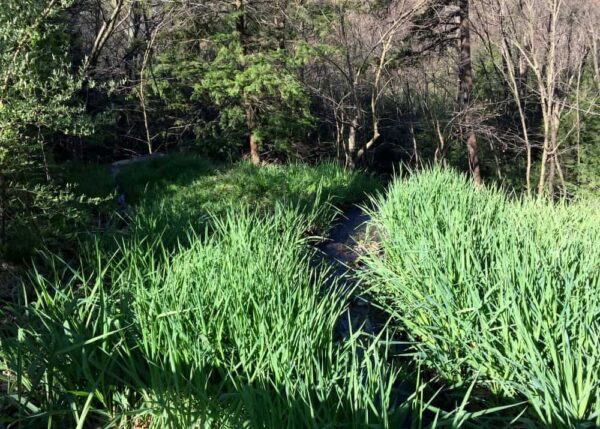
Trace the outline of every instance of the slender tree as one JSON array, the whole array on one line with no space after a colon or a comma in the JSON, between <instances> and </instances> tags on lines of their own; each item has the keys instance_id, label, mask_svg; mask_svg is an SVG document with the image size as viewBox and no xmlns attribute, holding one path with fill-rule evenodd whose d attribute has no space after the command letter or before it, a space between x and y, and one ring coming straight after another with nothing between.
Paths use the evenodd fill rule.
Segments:
<instances>
[{"instance_id":1,"label":"slender tree","mask_svg":"<svg viewBox=\"0 0 600 429\"><path fill-rule=\"evenodd\" d=\"M473 77L471 51L471 23L469 13L469 0L459 0L459 18L460 22L459 27L460 34L459 49L459 80L460 88L459 93L461 105L466 121L466 145L468 154L469 168L477 186L481 186L481 176L477 145L477 140L470 111L472 99L473 85Z\"/></svg>"},{"instance_id":2,"label":"slender tree","mask_svg":"<svg viewBox=\"0 0 600 429\"><path fill-rule=\"evenodd\" d=\"M248 93L243 91L241 99L245 116L251 160L254 165L259 165L261 161L258 146L257 125L256 114L257 116L256 108ZM247 25L246 8L245 10L244 0L235 0L235 12L237 16L236 23L236 29L243 56L240 62L240 68L242 73L247 72L248 60L251 50Z\"/></svg>"}]
</instances>

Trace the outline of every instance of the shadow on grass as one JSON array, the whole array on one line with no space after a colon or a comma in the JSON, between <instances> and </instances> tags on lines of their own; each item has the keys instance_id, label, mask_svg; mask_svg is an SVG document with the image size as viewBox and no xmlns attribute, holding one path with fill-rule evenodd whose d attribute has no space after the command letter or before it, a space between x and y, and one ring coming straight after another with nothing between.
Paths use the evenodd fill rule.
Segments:
<instances>
[{"instance_id":1,"label":"shadow on grass","mask_svg":"<svg viewBox=\"0 0 600 429\"><path fill-rule=\"evenodd\" d=\"M326 163L314 166L300 164L255 166L248 162L224 165L187 155L175 155L153 159L142 163L124 167L117 176L117 181L129 206L126 222L106 236L161 236L165 245L171 247L178 242L185 242L190 229L200 233L210 224L209 219L222 214L232 209L248 207L268 214L273 212L276 205L286 205L315 218L310 233L324 232L329 226L338 206L348 206L364 200L368 194L381 188L381 181L360 171L350 171L335 163Z\"/></svg>"},{"instance_id":2,"label":"shadow on grass","mask_svg":"<svg viewBox=\"0 0 600 429\"><path fill-rule=\"evenodd\" d=\"M207 159L188 154L175 154L166 156L151 158L145 161L122 166L116 176L116 183L122 191L128 204L138 204L143 198L148 197L152 198L152 194L160 194L170 186L184 187L207 175L215 175L219 170L224 170L228 167Z\"/></svg>"}]
</instances>

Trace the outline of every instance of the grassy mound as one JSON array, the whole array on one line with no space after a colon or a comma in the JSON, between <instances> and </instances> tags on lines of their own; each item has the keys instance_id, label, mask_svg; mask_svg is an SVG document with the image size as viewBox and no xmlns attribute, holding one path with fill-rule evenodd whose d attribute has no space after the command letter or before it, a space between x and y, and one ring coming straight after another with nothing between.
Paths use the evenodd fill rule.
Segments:
<instances>
[{"instance_id":1,"label":"grassy mound","mask_svg":"<svg viewBox=\"0 0 600 429\"><path fill-rule=\"evenodd\" d=\"M526 399L534 412L530 414L546 427L571 427L583 423L600 426L600 213L598 206L554 204L538 201L510 199L500 191L489 189L476 191L467 179L450 171L435 169L394 182L387 195L375 199L376 206L372 212L373 226L379 230L383 255L373 254L366 258L366 280L373 286L373 292L416 342L426 364L448 380L464 382L475 374L490 391L505 398Z\"/></svg>"},{"instance_id":2,"label":"grassy mound","mask_svg":"<svg viewBox=\"0 0 600 429\"><path fill-rule=\"evenodd\" d=\"M231 165L216 165L201 158L181 155L173 155L154 159L144 163L125 167L119 174L117 179L128 203L135 206L131 229L144 234L164 233L163 238L167 243L182 239L182 233L188 230L190 226L197 229L206 223L208 213L220 215L234 208L249 206L266 213L272 213L275 205L287 205L312 216L311 229L322 230L328 226L337 206L348 205L364 200L367 194L380 187L380 181L359 171L351 171L336 163L325 163L315 166L302 164L255 166L246 161Z\"/></svg>"},{"instance_id":3,"label":"grassy mound","mask_svg":"<svg viewBox=\"0 0 600 429\"><path fill-rule=\"evenodd\" d=\"M135 205L167 200L171 204L209 210L214 213L224 211L233 206L250 205L261 208L270 207L276 202L287 201L297 206L302 205L311 210L318 194L332 199L332 203L351 204L363 200L367 194L380 186L378 181L360 171L351 171L336 163L324 163L314 166L303 164L269 165L258 167L248 162L242 162L230 165L219 165L207 160L190 155L171 155L153 159L146 162L124 167L117 178L129 203Z\"/></svg>"}]
</instances>

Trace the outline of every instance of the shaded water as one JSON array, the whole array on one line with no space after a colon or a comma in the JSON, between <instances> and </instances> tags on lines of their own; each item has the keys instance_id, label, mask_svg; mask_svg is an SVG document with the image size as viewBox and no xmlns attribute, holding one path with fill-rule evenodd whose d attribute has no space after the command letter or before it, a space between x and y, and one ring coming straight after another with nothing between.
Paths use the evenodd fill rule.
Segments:
<instances>
[{"instance_id":1,"label":"shaded water","mask_svg":"<svg viewBox=\"0 0 600 429\"><path fill-rule=\"evenodd\" d=\"M352 291L350 303L347 312L338 320L337 333L341 338L347 338L354 332L360 329L369 334L378 334L385 323L386 319L381 310L373 306L366 294L362 293L358 287L355 271L360 268L360 258L366 248L377 241L377 237L367 230L367 224L370 218L360 207L353 207L339 216L329 234L328 240L318 245L321 260L331 266L332 280L335 280L347 290Z\"/></svg>"},{"instance_id":2,"label":"shaded water","mask_svg":"<svg viewBox=\"0 0 600 429\"><path fill-rule=\"evenodd\" d=\"M342 214L337 220L329 235L329 239L318 246L321 262L331 265L331 278L347 290L351 291L351 297L347 310L339 319L336 326L336 336L343 341L359 330L371 337L365 344L366 345L385 330L388 325L389 315L380 307L376 305L374 301L365 290L365 285L360 285L356 275L362 264L360 258L368 251L378 251L380 241L377 232L367 225L372 218L359 207L353 207ZM390 401L397 406L405 402L414 392L414 384L403 379L397 379L390 394ZM386 333L379 341L385 342L391 356L401 356L407 352L410 342L405 338L396 337L397 332L389 332L395 338L389 338ZM359 356L363 356L362 352L358 350ZM408 425L400 427L411 427Z\"/></svg>"}]
</instances>

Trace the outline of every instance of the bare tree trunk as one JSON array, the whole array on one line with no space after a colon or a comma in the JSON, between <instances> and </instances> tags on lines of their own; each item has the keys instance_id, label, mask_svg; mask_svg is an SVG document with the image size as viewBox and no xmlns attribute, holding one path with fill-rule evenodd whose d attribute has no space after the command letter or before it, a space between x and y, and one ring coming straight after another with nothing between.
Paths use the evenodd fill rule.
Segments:
<instances>
[{"instance_id":1,"label":"bare tree trunk","mask_svg":"<svg viewBox=\"0 0 600 429\"><path fill-rule=\"evenodd\" d=\"M352 169L356 168L357 164L357 133L359 125L359 121L356 117L352 119L349 128L349 132L347 145L346 162L346 166Z\"/></svg>"},{"instance_id":2,"label":"bare tree trunk","mask_svg":"<svg viewBox=\"0 0 600 429\"><path fill-rule=\"evenodd\" d=\"M556 171L557 169L558 174L561 184L561 194L562 198L566 198L568 193L566 182L562 168L560 164L558 156L556 155L554 159L555 159Z\"/></svg>"},{"instance_id":3,"label":"bare tree trunk","mask_svg":"<svg viewBox=\"0 0 600 429\"><path fill-rule=\"evenodd\" d=\"M554 190L555 168L556 165L555 160L555 154L554 154L550 156L550 160L548 170L548 176L546 182L547 187L549 196L552 197L554 196Z\"/></svg>"},{"instance_id":4,"label":"bare tree trunk","mask_svg":"<svg viewBox=\"0 0 600 429\"><path fill-rule=\"evenodd\" d=\"M490 149L493 155L496 169L496 173L499 180L503 179L500 161L496 148L492 141L489 141L489 143Z\"/></svg>"},{"instance_id":5,"label":"bare tree trunk","mask_svg":"<svg viewBox=\"0 0 600 429\"><path fill-rule=\"evenodd\" d=\"M409 130L410 129L411 138L413 145L413 156L415 168L420 166L420 161L416 136L413 123L411 122Z\"/></svg>"},{"instance_id":6,"label":"bare tree trunk","mask_svg":"<svg viewBox=\"0 0 600 429\"><path fill-rule=\"evenodd\" d=\"M341 120L336 112L335 114L336 138L336 154L337 160L341 158L342 153L346 153L344 137L345 133L345 126L343 122L343 111L341 114L342 115Z\"/></svg>"},{"instance_id":7,"label":"bare tree trunk","mask_svg":"<svg viewBox=\"0 0 600 429\"><path fill-rule=\"evenodd\" d=\"M597 38L593 36L592 43L592 54L594 73L594 77L599 91L600 89L600 57L599 53L600 47L598 46L598 42Z\"/></svg>"},{"instance_id":8,"label":"bare tree trunk","mask_svg":"<svg viewBox=\"0 0 600 429\"><path fill-rule=\"evenodd\" d=\"M562 171L560 167L558 156L558 144L559 146L558 138L560 123L560 117L558 112L554 108L551 119L550 142L549 146L551 154L549 175L548 182L548 189L550 197L554 197L555 193L555 175L557 168L559 175L562 175Z\"/></svg>"},{"instance_id":9,"label":"bare tree trunk","mask_svg":"<svg viewBox=\"0 0 600 429\"><path fill-rule=\"evenodd\" d=\"M258 145L256 137L254 133L251 133L249 138L250 144L250 146L251 160L253 164L259 166L261 163L261 161L258 149Z\"/></svg>"},{"instance_id":10,"label":"bare tree trunk","mask_svg":"<svg viewBox=\"0 0 600 429\"><path fill-rule=\"evenodd\" d=\"M532 158L532 148L529 136L529 132L525 112L526 83L525 81L526 69L524 60L520 57L519 63L515 65L510 62L506 70L505 79L509 85L510 90L518 110L521 128L526 150L526 190L528 195L531 195L531 180ZM508 46L508 42L505 37L500 44L500 48L503 56L506 62L512 61L512 56Z\"/></svg>"},{"instance_id":11,"label":"bare tree trunk","mask_svg":"<svg viewBox=\"0 0 600 429\"><path fill-rule=\"evenodd\" d=\"M547 137L545 137L544 140L542 156L540 164L540 172L538 184L538 195L543 195L546 182L546 167L548 160L548 144Z\"/></svg>"},{"instance_id":12,"label":"bare tree trunk","mask_svg":"<svg viewBox=\"0 0 600 429\"><path fill-rule=\"evenodd\" d=\"M527 83L528 79L528 73L527 62L519 54L518 67L517 90L521 105L525 108L523 109L526 110L526 105L528 93Z\"/></svg>"},{"instance_id":13,"label":"bare tree trunk","mask_svg":"<svg viewBox=\"0 0 600 429\"><path fill-rule=\"evenodd\" d=\"M260 165L261 161L258 146L258 141L256 133L255 113L251 106L247 105L245 109L246 115L246 119L249 135L249 144L251 160L254 165Z\"/></svg>"},{"instance_id":14,"label":"bare tree trunk","mask_svg":"<svg viewBox=\"0 0 600 429\"><path fill-rule=\"evenodd\" d=\"M545 104L544 106L545 101L543 99L542 104L543 120L544 124L543 127L544 137L542 151L542 156L540 164L540 171L538 185L538 194L539 196L543 195L547 182L546 172L547 165L549 161L551 149L550 136L550 131L551 127L550 122L551 121L550 114L550 110Z\"/></svg>"},{"instance_id":15,"label":"bare tree trunk","mask_svg":"<svg viewBox=\"0 0 600 429\"><path fill-rule=\"evenodd\" d=\"M256 115L255 110L250 101L244 100L245 112L251 160L254 165L260 165L261 161L258 147ZM236 24L236 28L244 57L241 63L242 68L246 66L247 56L249 53L249 49L247 41L246 26L246 20L244 4L244 0L236 0L235 5L236 11L239 13Z\"/></svg>"},{"instance_id":16,"label":"bare tree trunk","mask_svg":"<svg viewBox=\"0 0 600 429\"><path fill-rule=\"evenodd\" d=\"M159 23L150 35L150 39L144 53L144 55L140 72L139 93L139 97L143 115L148 151L149 155L153 153L152 138L150 132L145 93L145 71L152 54L153 46L157 35L161 27Z\"/></svg>"},{"instance_id":17,"label":"bare tree trunk","mask_svg":"<svg viewBox=\"0 0 600 429\"><path fill-rule=\"evenodd\" d=\"M473 86L472 65L470 39L469 0L460 0L460 57L459 70L460 92L462 107L465 111L468 130L467 135L467 147L469 164L469 168L473 176L476 186L481 186L481 178L479 162L477 150L477 140L469 112Z\"/></svg>"},{"instance_id":18,"label":"bare tree trunk","mask_svg":"<svg viewBox=\"0 0 600 429\"><path fill-rule=\"evenodd\" d=\"M142 22L142 18L146 18L146 14L142 12L142 5L136 2L131 7L131 14L130 12L131 20L128 32L129 41L128 52L126 56L127 60L125 63L126 76L132 81L136 80L136 75L139 64L139 58L140 56L137 47L138 40L141 30Z\"/></svg>"},{"instance_id":19,"label":"bare tree trunk","mask_svg":"<svg viewBox=\"0 0 600 429\"><path fill-rule=\"evenodd\" d=\"M344 7L340 7L340 28L345 49L345 55L347 79L350 93L354 109L352 113L353 117L349 125L349 131L345 157L347 167L353 169L357 167L358 141L358 130L362 123L362 111L361 106L357 92L358 76L356 76L355 69L350 54L349 43L346 28L346 20Z\"/></svg>"},{"instance_id":20,"label":"bare tree trunk","mask_svg":"<svg viewBox=\"0 0 600 429\"><path fill-rule=\"evenodd\" d=\"M112 13L108 19L104 21L104 22L94 41L92 48L84 67L85 72L87 73L97 65L101 52L115 29L122 21L118 21L126 0L116 0Z\"/></svg>"},{"instance_id":21,"label":"bare tree trunk","mask_svg":"<svg viewBox=\"0 0 600 429\"><path fill-rule=\"evenodd\" d=\"M440 123L438 119L435 119L435 126L439 144L436 148L434 157L436 163L440 163L444 166L446 166L446 156L445 158L446 148L445 139L441 129Z\"/></svg>"}]
</instances>

